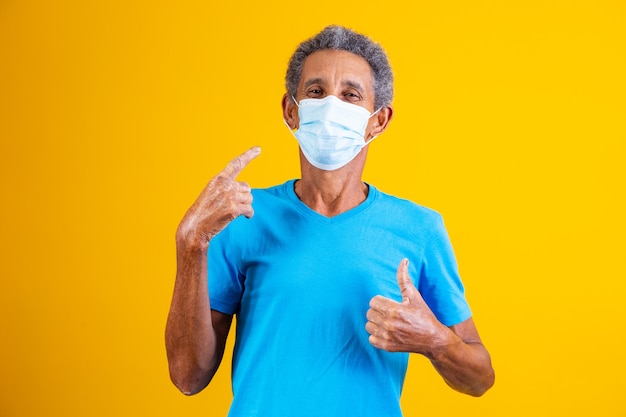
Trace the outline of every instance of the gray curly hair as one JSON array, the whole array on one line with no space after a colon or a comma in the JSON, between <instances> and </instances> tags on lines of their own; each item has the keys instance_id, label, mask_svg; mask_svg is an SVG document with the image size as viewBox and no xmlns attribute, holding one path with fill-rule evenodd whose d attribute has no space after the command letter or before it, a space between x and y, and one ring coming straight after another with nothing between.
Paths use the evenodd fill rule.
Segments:
<instances>
[{"instance_id":1,"label":"gray curly hair","mask_svg":"<svg viewBox=\"0 0 626 417\"><path fill-rule=\"evenodd\" d=\"M290 58L285 78L287 93L295 98L304 62L308 56L315 52L326 49L343 50L358 55L367 61L372 69L375 107L377 109L391 104L393 97L393 74L386 54L382 47L367 37L342 26L331 25L326 27L318 34L301 43Z\"/></svg>"}]
</instances>

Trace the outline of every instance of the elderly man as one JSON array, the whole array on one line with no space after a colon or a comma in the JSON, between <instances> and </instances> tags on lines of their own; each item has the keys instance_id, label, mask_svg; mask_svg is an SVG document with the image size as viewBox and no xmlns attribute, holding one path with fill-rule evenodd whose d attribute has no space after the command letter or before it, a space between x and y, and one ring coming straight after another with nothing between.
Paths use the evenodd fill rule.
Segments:
<instances>
[{"instance_id":1,"label":"elderly man","mask_svg":"<svg viewBox=\"0 0 626 417\"><path fill-rule=\"evenodd\" d=\"M231 162L212 179L183 218L177 231L177 277L165 334L171 379L184 394L195 394L208 385L220 363L233 316L237 316L232 381L234 395L229 416L360 416L401 416L400 397L410 352L425 355L451 388L478 397L491 387L495 378L489 354L481 342L466 301L455 258L440 214L414 203L390 196L361 181L369 142L385 131L392 117L392 73L384 49L366 37L343 27L331 26L298 46L289 63L286 79L287 92L282 99L283 117L300 145L301 178L268 189L252 189L234 178L261 150L255 146Z\"/></svg>"}]
</instances>

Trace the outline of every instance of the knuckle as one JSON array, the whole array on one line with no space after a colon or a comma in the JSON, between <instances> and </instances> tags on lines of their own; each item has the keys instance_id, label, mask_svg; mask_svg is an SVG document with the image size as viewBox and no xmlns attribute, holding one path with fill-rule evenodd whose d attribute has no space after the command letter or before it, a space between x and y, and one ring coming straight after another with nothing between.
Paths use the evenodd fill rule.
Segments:
<instances>
[{"instance_id":1,"label":"knuckle","mask_svg":"<svg viewBox=\"0 0 626 417\"><path fill-rule=\"evenodd\" d=\"M385 321L383 324L383 327L386 333L385 333L389 338L389 333L393 333L396 329L397 328L394 322L389 321Z\"/></svg>"},{"instance_id":2,"label":"knuckle","mask_svg":"<svg viewBox=\"0 0 626 417\"><path fill-rule=\"evenodd\" d=\"M217 175L211 180L210 185L211 186L219 191L228 191L232 188L232 183L226 174L222 173L221 173Z\"/></svg>"},{"instance_id":3,"label":"knuckle","mask_svg":"<svg viewBox=\"0 0 626 417\"><path fill-rule=\"evenodd\" d=\"M226 192L230 192L232 189L232 182L225 179L224 180L221 184L222 186L222 190Z\"/></svg>"},{"instance_id":4,"label":"knuckle","mask_svg":"<svg viewBox=\"0 0 626 417\"><path fill-rule=\"evenodd\" d=\"M232 213L239 213L240 209L239 204L235 201L233 199L229 199L228 208L229 206L229 212Z\"/></svg>"},{"instance_id":5,"label":"knuckle","mask_svg":"<svg viewBox=\"0 0 626 417\"><path fill-rule=\"evenodd\" d=\"M241 190L245 192L250 192L251 190L251 188L249 184L245 182L240 182L238 183Z\"/></svg>"},{"instance_id":6,"label":"knuckle","mask_svg":"<svg viewBox=\"0 0 626 417\"><path fill-rule=\"evenodd\" d=\"M396 307L392 307L387 311L386 316L394 320L399 318L400 317L400 313Z\"/></svg>"},{"instance_id":7,"label":"knuckle","mask_svg":"<svg viewBox=\"0 0 626 417\"><path fill-rule=\"evenodd\" d=\"M375 308L380 302L381 296L377 295L378 296L375 296L371 299L369 305L371 306L369 307Z\"/></svg>"},{"instance_id":8,"label":"knuckle","mask_svg":"<svg viewBox=\"0 0 626 417\"><path fill-rule=\"evenodd\" d=\"M226 180L227 180L228 177L226 173L222 172L219 172L214 178L213 176L213 181L216 182L222 182Z\"/></svg>"},{"instance_id":9,"label":"knuckle","mask_svg":"<svg viewBox=\"0 0 626 417\"><path fill-rule=\"evenodd\" d=\"M388 350L389 350L390 346L390 344L388 340L386 339L379 339L378 343L381 349Z\"/></svg>"}]
</instances>

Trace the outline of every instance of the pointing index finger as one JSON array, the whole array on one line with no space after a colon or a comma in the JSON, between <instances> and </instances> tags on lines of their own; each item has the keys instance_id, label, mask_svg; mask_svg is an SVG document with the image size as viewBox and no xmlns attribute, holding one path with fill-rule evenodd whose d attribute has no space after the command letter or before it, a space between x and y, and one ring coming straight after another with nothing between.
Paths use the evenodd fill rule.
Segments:
<instances>
[{"instance_id":1,"label":"pointing index finger","mask_svg":"<svg viewBox=\"0 0 626 417\"><path fill-rule=\"evenodd\" d=\"M248 163L259 155L261 151L261 148L257 146L254 146L228 163L226 167L221 171L226 175L232 179L234 179L248 164Z\"/></svg>"}]
</instances>

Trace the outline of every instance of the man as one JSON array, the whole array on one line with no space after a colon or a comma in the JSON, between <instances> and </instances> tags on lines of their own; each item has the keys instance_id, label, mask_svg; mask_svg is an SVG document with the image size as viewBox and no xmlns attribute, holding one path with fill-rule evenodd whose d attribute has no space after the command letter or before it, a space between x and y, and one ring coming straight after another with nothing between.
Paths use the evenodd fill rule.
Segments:
<instances>
[{"instance_id":1,"label":"man","mask_svg":"<svg viewBox=\"0 0 626 417\"><path fill-rule=\"evenodd\" d=\"M440 215L431 210L385 194L361 180L369 141L384 132L392 117L392 73L383 49L366 37L342 27L331 26L300 45L290 60L286 81L287 91L282 100L283 118L300 143L301 178L269 189L254 190L234 178L261 150L255 146L231 162L212 179L183 218L177 231L177 277L165 335L171 379L184 394L196 394L208 384L220 365L233 315L237 315L237 329L233 363L233 401L229 416L402 416L399 401L410 352L426 355L451 388L478 397L491 387L495 378L488 353L481 342L465 298L452 249Z\"/></svg>"}]
</instances>

